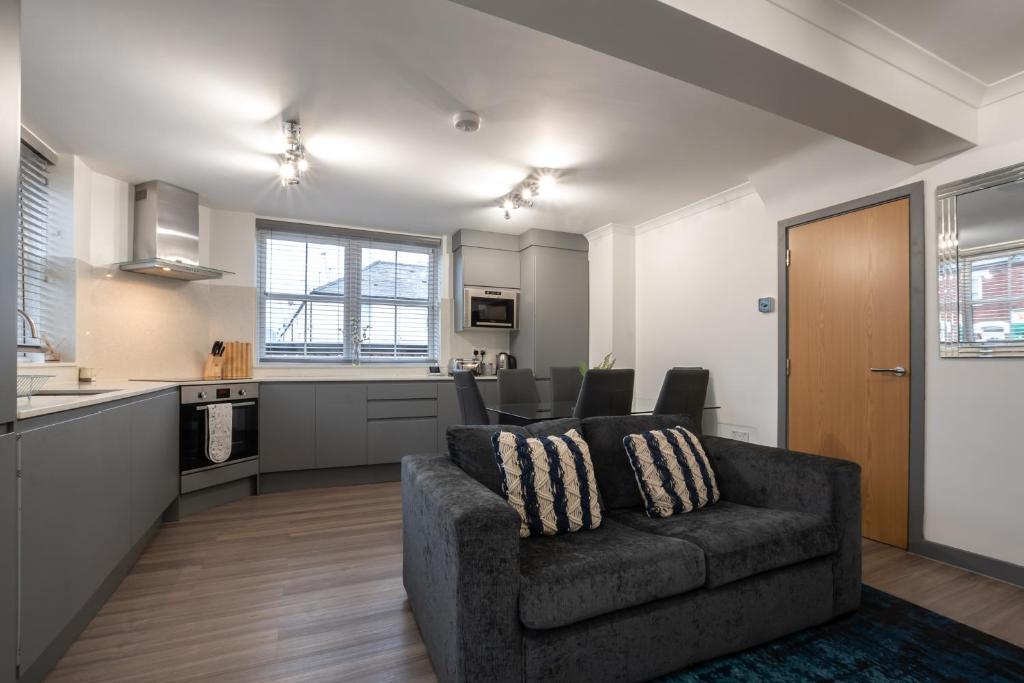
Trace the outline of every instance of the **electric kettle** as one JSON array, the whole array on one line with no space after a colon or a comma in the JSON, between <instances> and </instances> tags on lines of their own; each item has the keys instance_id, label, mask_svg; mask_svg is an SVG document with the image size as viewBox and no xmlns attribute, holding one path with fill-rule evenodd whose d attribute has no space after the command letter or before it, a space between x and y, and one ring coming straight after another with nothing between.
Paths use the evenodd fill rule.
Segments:
<instances>
[{"instance_id":1,"label":"electric kettle","mask_svg":"<svg viewBox=\"0 0 1024 683\"><path fill-rule=\"evenodd\" d=\"M517 369L517 364L516 357L506 352L497 353L496 366L498 370L507 369Z\"/></svg>"}]
</instances>

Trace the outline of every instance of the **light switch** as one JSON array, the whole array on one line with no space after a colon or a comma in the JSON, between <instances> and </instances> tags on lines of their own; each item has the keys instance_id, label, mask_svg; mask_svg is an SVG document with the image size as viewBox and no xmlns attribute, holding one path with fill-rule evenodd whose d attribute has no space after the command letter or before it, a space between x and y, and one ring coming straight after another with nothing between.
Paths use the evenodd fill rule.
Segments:
<instances>
[{"instance_id":1,"label":"light switch","mask_svg":"<svg viewBox=\"0 0 1024 683\"><path fill-rule=\"evenodd\" d=\"M774 311L774 297L764 297L758 299L758 308L759 312L764 313L770 313Z\"/></svg>"}]
</instances>

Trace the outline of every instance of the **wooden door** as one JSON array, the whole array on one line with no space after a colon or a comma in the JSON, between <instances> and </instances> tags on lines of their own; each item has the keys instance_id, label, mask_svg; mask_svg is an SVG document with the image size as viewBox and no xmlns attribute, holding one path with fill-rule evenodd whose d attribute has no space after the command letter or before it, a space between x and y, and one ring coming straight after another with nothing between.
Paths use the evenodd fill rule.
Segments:
<instances>
[{"instance_id":1,"label":"wooden door","mask_svg":"<svg viewBox=\"0 0 1024 683\"><path fill-rule=\"evenodd\" d=\"M792 449L855 461L862 466L863 536L902 548L907 548L910 408L910 310L909 199L901 199L791 228L788 235L789 256L788 279L788 446ZM905 374L884 370L903 367Z\"/></svg>"}]
</instances>

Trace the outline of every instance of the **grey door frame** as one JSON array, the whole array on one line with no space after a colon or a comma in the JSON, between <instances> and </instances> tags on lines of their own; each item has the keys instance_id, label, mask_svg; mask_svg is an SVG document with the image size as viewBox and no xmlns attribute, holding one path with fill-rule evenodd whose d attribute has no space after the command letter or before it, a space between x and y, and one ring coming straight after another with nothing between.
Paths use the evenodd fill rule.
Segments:
<instances>
[{"instance_id":1,"label":"grey door frame","mask_svg":"<svg viewBox=\"0 0 1024 683\"><path fill-rule=\"evenodd\" d=\"M778 322L779 346L779 404L778 439L780 448L788 448L788 266L787 262L789 230L795 227L905 198L909 199L910 293L910 428L908 490L908 549L912 552L928 555L923 535L924 499L924 464L925 340L925 210L924 181L913 183L779 221L778 226L779 254L779 317Z\"/></svg>"}]
</instances>

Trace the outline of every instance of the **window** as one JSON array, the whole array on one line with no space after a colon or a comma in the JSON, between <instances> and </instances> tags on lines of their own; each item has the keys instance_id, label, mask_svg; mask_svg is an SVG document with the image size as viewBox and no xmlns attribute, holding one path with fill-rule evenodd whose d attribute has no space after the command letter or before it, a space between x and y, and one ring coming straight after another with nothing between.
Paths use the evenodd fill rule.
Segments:
<instances>
[{"instance_id":1,"label":"window","mask_svg":"<svg viewBox=\"0 0 1024 683\"><path fill-rule=\"evenodd\" d=\"M436 363L439 356L439 305L438 282L440 241L435 239L262 220L257 220L259 354L261 361L384 362L405 362Z\"/></svg>"},{"instance_id":2,"label":"window","mask_svg":"<svg viewBox=\"0 0 1024 683\"><path fill-rule=\"evenodd\" d=\"M963 302L964 321L976 342L1024 340L1024 249L1017 248L1003 251L996 255L965 256L959 263L963 276L970 278L969 299Z\"/></svg>"},{"instance_id":3,"label":"window","mask_svg":"<svg viewBox=\"0 0 1024 683\"><path fill-rule=\"evenodd\" d=\"M47 264L49 209L50 199L49 194L48 161L23 142L21 146L18 192L17 271L17 307L25 312L44 330L51 323L50 298L51 293L47 283ZM22 317L18 316L18 345L39 345L41 341L32 337L29 327Z\"/></svg>"}]
</instances>

